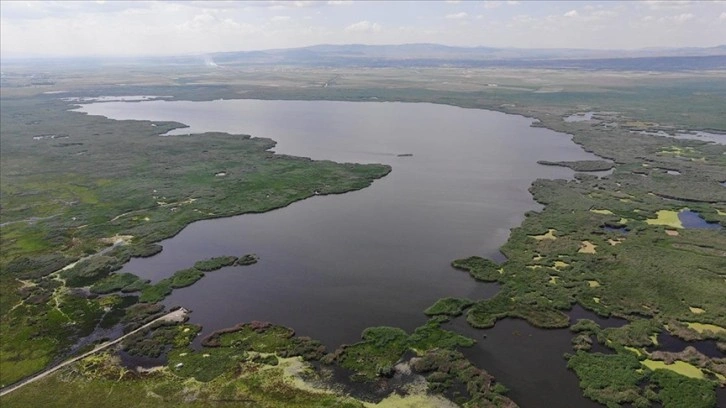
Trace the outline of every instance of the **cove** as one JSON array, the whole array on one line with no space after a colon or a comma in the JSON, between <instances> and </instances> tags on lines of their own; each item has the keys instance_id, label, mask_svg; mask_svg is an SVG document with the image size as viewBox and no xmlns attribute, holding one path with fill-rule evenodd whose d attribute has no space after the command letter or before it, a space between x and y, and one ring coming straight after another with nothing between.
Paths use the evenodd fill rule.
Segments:
<instances>
[{"instance_id":1,"label":"cove","mask_svg":"<svg viewBox=\"0 0 726 408\"><path fill-rule=\"evenodd\" d=\"M172 135L218 131L272 138L277 153L343 162L383 163L392 165L392 173L365 189L337 196L317 196L271 212L195 222L174 237L161 242L164 250L151 258L131 260L122 270L156 281L207 257L256 253L261 260L255 265L212 272L190 287L176 290L165 302L166 306L181 305L192 310L191 322L204 326L202 336L239 322L265 320L294 328L298 334L320 339L329 349L357 341L365 327L385 325L411 330L427 321L422 311L443 296L483 299L498 291L497 285L479 283L449 266L453 259L476 255L502 260L499 249L509 236L509 230L520 224L526 212L540 209L527 190L536 178L570 178L574 173L567 168L538 165L537 161L597 160L571 141L569 136L533 126L531 119L496 112L422 103L232 100L201 102L159 101L107 102L82 105L78 111L118 119L182 122L190 127L175 130ZM516 358L518 369L527 370L527 378L514 375L500 380L520 398L535 384L543 384L538 395L554 395L567 406L581 406L584 400L573 373L567 371L562 354L571 334L533 329L541 337L553 340L538 343L538 354L552 357L553 364L542 364L540 359ZM486 343L488 351L512 362L520 350L506 341ZM545 381L553 376L567 381ZM477 360L487 370L486 360Z\"/></svg>"}]
</instances>

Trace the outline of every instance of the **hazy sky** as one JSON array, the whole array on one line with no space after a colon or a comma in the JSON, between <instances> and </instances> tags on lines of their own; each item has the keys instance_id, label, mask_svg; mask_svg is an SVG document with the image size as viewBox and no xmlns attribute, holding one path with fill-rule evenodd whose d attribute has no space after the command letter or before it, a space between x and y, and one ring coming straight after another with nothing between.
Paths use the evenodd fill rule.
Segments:
<instances>
[{"instance_id":1,"label":"hazy sky","mask_svg":"<svg viewBox=\"0 0 726 408\"><path fill-rule=\"evenodd\" d=\"M726 2L722 1L668 1L539 2L529 1L448 2L294 1L168 1L148 2L84 1L80 2L0 1L0 50L3 55L118 55L181 54L294 47L325 43L341 44L346 43L387 44L425 42L451 45L535 48L567 47L584 48L624 48L691 46L712 46L726 43Z\"/></svg>"}]
</instances>

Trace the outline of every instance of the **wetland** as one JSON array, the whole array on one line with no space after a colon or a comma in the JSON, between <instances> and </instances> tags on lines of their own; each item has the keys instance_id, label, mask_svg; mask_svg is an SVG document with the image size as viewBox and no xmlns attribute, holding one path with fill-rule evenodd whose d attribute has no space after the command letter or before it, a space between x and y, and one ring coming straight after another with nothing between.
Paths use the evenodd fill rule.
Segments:
<instances>
[{"instance_id":1,"label":"wetland","mask_svg":"<svg viewBox=\"0 0 726 408\"><path fill-rule=\"evenodd\" d=\"M344 382L351 396L378 402L412 371L426 379L428 390L469 406L596 406L594 401L611 406L715 406L723 394L724 358L723 253L726 206L723 145L633 133L632 118L562 120L589 108L507 107L502 110L533 116L538 120L484 110L423 103L227 100L227 92L203 87L215 100L197 102L99 97L69 113L71 102L52 98L4 100L3 114L26 123L22 141L8 145L9 121L3 120L3 146L41 157L77 156L79 166L99 155L94 140L138 154L148 152L143 161L107 162L113 171L153 170L153 181L131 189L103 173L93 189L88 182L71 184L59 197L78 200L76 204L35 206L17 186L18 162L3 156L3 254L22 254L29 258L4 264L3 335L3 366L26 374L38 368L48 333L86 339L100 320L103 327L131 328L178 304L193 311L187 324L155 329L125 345L122 354L153 358L162 354L160 374L125 377L113 355L101 355L6 400L20 407L39 385L62 389L65 400L119 380L128 395L147 389L171 404L198 390L196 403L224 398L253 398L273 406L294 401L310 406L325 404L359 406L360 401L304 393L296 376L296 389L280 388L281 393L258 393L289 380L290 358L300 357ZM63 119L57 129L47 129L23 109L23 103L42 107ZM29 333L16 330L28 323L39 353L25 356L11 346ZM491 106L472 97L438 91L447 104L484 108ZM55 309L80 323L72 328L49 325L42 319L61 320ZM318 99L318 91L287 90L289 98ZM55 187L41 184L36 179L24 180L36 196ZM57 268L104 247L106 251L56 273ZM348 89L344 99L366 99L367 91ZM230 341L199 342L213 331ZM402 90L400 99L436 100ZM189 162L193 149L209 158L202 163ZM42 256L54 244L66 258ZM148 94L175 95L175 89L151 88ZM123 193L138 201L98 199ZM72 231L67 241L50 233L55 229ZM637 123L655 134L662 125ZM41 318L28 321L26 311L40 311ZM244 267L227 266L242 255ZM426 397L407 387L410 398ZM430 407L444 404L442 400L428 400ZM62 139L39 137L51 134L64 134ZM148 93L135 87L132 96Z\"/></svg>"}]
</instances>

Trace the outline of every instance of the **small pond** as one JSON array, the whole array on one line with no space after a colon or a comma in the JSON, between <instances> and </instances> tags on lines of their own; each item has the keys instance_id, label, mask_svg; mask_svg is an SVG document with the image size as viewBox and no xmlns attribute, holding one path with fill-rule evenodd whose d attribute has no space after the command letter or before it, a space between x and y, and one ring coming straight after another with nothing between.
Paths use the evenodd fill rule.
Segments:
<instances>
[{"instance_id":1,"label":"small pond","mask_svg":"<svg viewBox=\"0 0 726 408\"><path fill-rule=\"evenodd\" d=\"M721 225L717 223L710 223L701 217L699 213L689 210L685 210L678 213L678 217L682 224L684 228L699 229L710 229L715 230L722 229Z\"/></svg>"}]
</instances>

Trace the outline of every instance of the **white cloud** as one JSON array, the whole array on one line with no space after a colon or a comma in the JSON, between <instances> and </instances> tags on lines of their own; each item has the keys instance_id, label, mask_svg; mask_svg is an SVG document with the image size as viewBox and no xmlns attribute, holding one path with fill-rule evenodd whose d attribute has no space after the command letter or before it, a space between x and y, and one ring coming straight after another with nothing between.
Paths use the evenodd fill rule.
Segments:
<instances>
[{"instance_id":1,"label":"white cloud","mask_svg":"<svg viewBox=\"0 0 726 408\"><path fill-rule=\"evenodd\" d=\"M279 22L288 21L292 18L289 16L277 15L279 16L273 16L270 20L273 22Z\"/></svg>"},{"instance_id":2,"label":"white cloud","mask_svg":"<svg viewBox=\"0 0 726 408\"><path fill-rule=\"evenodd\" d=\"M578 16L578 12L575 10L570 10L563 15L566 17L576 17Z\"/></svg>"},{"instance_id":3,"label":"white cloud","mask_svg":"<svg viewBox=\"0 0 726 408\"><path fill-rule=\"evenodd\" d=\"M376 23L372 23L368 20L364 20L350 25L345 28L345 32L380 32L382 28L380 24Z\"/></svg>"},{"instance_id":4,"label":"white cloud","mask_svg":"<svg viewBox=\"0 0 726 408\"><path fill-rule=\"evenodd\" d=\"M293 3L295 7L307 7L314 6L316 2L312 1L294 1Z\"/></svg>"},{"instance_id":5,"label":"white cloud","mask_svg":"<svg viewBox=\"0 0 726 408\"><path fill-rule=\"evenodd\" d=\"M349 5L353 4L353 1L347 0L331 0L326 3L329 5L337 6L340 5Z\"/></svg>"},{"instance_id":6,"label":"white cloud","mask_svg":"<svg viewBox=\"0 0 726 408\"><path fill-rule=\"evenodd\" d=\"M689 13L682 13L682 14L670 16L662 17L659 20L659 22L663 22L675 24L681 24L685 23L690 20L691 20L695 17L693 14Z\"/></svg>"},{"instance_id":7,"label":"white cloud","mask_svg":"<svg viewBox=\"0 0 726 408\"><path fill-rule=\"evenodd\" d=\"M694 18L694 15L690 13L684 13L673 17L675 18L674 19L674 21L678 23L683 23L690 20Z\"/></svg>"},{"instance_id":8,"label":"white cloud","mask_svg":"<svg viewBox=\"0 0 726 408\"><path fill-rule=\"evenodd\" d=\"M690 7L694 2L687 0L646 0L644 3L648 5L651 10L677 9L681 9Z\"/></svg>"},{"instance_id":9,"label":"white cloud","mask_svg":"<svg viewBox=\"0 0 726 408\"><path fill-rule=\"evenodd\" d=\"M450 14L446 15L445 17L448 19L464 19L468 17L468 14L465 12L458 12L460 13Z\"/></svg>"},{"instance_id":10,"label":"white cloud","mask_svg":"<svg viewBox=\"0 0 726 408\"><path fill-rule=\"evenodd\" d=\"M726 12L722 12L719 17L719 20L723 22L726 22Z\"/></svg>"}]
</instances>

